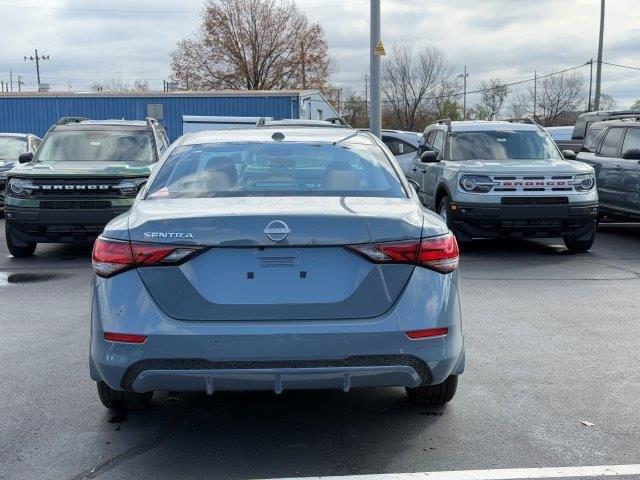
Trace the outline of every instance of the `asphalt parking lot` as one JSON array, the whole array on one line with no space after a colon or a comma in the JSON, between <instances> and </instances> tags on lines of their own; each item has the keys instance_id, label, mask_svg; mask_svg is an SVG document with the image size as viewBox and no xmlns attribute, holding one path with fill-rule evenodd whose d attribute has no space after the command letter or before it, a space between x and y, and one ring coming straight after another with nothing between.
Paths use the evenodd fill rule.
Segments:
<instances>
[{"instance_id":1,"label":"asphalt parking lot","mask_svg":"<svg viewBox=\"0 0 640 480\"><path fill-rule=\"evenodd\" d=\"M12 259L5 249L4 224L0 221L0 475L4 479L152 478L265 478L503 468L628 464L639 463L640 441L640 351L638 347L640 282L640 224L602 226L591 254L566 255L559 242L480 241L463 251L462 279L468 366L453 402L441 409L408 406L401 389L324 392L247 393L189 394L174 398L157 394L152 411L115 416L101 406L88 373L90 248L56 245L40 246L32 259Z\"/></svg>"}]
</instances>

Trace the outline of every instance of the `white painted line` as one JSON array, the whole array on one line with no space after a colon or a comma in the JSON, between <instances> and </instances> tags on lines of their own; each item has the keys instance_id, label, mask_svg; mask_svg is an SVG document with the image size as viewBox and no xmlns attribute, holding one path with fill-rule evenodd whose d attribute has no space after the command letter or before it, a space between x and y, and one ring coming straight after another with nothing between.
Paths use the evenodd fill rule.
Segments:
<instances>
[{"instance_id":1,"label":"white painted line","mask_svg":"<svg viewBox=\"0 0 640 480\"><path fill-rule=\"evenodd\" d=\"M640 475L640 464L633 464L629 465L617 465L570 467L533 468L505 469L479 470L405 473L339 476L289 478L280 480L508 480L531 479L560 479L582 477L619 476Z\"/></svg>"}]
</instances>

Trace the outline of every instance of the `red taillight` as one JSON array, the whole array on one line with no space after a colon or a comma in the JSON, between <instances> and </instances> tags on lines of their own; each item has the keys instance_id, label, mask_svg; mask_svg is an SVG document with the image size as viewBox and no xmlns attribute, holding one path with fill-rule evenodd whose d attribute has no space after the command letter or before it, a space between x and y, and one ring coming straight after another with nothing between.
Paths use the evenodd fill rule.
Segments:
<instances>
[{"instance_id":1,"label":"red taillight","mask_svg":"<svg viewBox=\"0 0 640 480\"><path fill-rule=\"evenodd\" d=\"M448 332L448 328L444 327L440 327L442 328L437 328L418 330L406 332L407 337L411 339L418 339L431 338L439 336L445 336Z\"/></svg>"},{"instance_id":2,"label":"red taillight","mask_svg":"<svg viewBox=\"0 0 640 480\"><path fill-rule=\"evenodd\" d=\"M177 264L194 255L200 249L196 247L182 246L172 246L157 244L148 244L106 239L100 236L93 245L92 262L95 273L102 277L109 277L125 270L136 267L173 264Z\"/></svg>"},{"instance_id":3,"label":"red taillight","mask_svg":"<svg viewBox=\"0 0 640 480\"><path fill-rule=\"evenodd\" d=\"M109 332L105 332L104 336L106 341L124 343L141 344L145 342L148 337L144 335L132 334L128 334Z\"/></svg>"},{"instance_id":4,"label":"red taillight","mask_svg":"<svg viewBox=\"0 0 640 480\"><path fill-rule=\"evenodd\" d=\"M442 273L450 273L457 269L459 261L459 251L457 242L453 234L448 234L438 237L426 238L422 240L420 247L418 258L418 264Z\"/></svg>"},{"instance_id":5,"label":"red taillight","mask_svg":"<svg viewBox=\"0 0 640 480\"><path fill-rule=\"evenodd\" d=\"M453 272L457 268L459 259L459 251L455 237L451 233L440 236L425 238L420 241L394 242L375 244L356 245L348 247L377 263L404 263L413 264L424 267L443 273Z\"/></svg>"}]
</instances>

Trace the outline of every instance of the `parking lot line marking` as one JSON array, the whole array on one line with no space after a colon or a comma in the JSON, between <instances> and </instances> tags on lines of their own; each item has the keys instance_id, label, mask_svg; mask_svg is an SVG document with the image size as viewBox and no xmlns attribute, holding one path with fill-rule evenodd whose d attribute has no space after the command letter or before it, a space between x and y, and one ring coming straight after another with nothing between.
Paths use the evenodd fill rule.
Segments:
<instances>
[{"instance_id":1,"label":"parking lot line marking","mask_svg":"<svg viewBox=\"0 0 640 480\"><path fill-rule=\"evenodd\" d=\"M560 479L580 477L622 476L635 475L640 475L640 464L631 464L629 465L616 465L569 467L532 468L500 469L456 471L424 472L363 475L312 477L303 477L284 479L280 480L418 480L508 480L531 479Z\"/></svg>"}]
</instances>

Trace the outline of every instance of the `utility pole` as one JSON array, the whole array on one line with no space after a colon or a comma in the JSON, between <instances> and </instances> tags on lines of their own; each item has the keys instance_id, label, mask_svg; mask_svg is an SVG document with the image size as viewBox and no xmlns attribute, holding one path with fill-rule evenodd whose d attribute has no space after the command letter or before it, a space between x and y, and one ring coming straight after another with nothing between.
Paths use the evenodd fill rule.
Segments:
<instances>
[{"instance_id":1,"label":"utility pole","mask_svg":"<svg viewBox=\"0 0 640 480\"><path fill-rule=\"evenodd\" d=\"M463 78L463 120L466 120L467 112L466 106L467 86L467 79L469 75L466 65L464 67L464 73L458 75L458 78Z\"/></svg>"},{"instance_id":2,"label":"utility pole","mask_svg":"<svg viewBox=\"0 0 640 480\"><path fill-rule=\"evenodd\" d=\"M369 91L368 93L369 79L368 74L365 74L365 115L368 122L369 116Z\"/></svg>"},{"instance_id":3,"label":"utility pole","mask_svg":"<svg viewBox=\"0 0 640 480\"><path fill-rule=\"evenodd\" d=\"M10 70L10 89L12 93L13 91L13 79L12 70Z\"/></svg>"},{"instance_id":4,"label":"utility pole","mask_svg":"<svg viewBox=\"0 0 640 480\"><path fill-rule=\"evenodd\" d=\"M382 48L382 53L378 53L379 47L382 47L380 26L380 0L370 0L370 64L371 86L370 126L370 132L380 138L381 134L381 57L384 53L384 49Z\"/></svg>"},{"instance_id":5,"label":"utility pole","mask_svg":"<svg viewBox=\"0 0 640 480\"><path fill-rule=\"evenodd\" d=\"M41 81L40 74L39 62L42 60L50 60L50 55L39 55L37 49L35 49L35 56L24 56L24 61L35 61L36 65L37 74L38 88L40 90Z\"/></svg>"},{"instance_id":6,"label":"utility pole","mask_svg":"<svg viewBox=\"0 0 640 480\"><path fill-rule=\"evenodd\" d=\"M604 29L605 7L605 0L601 0L600 28L599 34L598 55L597 63L596 80L595 93L594 106L594 110L598 111L600 107L601 81L602 60L603 52L603 39Z\"/></svg>"},{"instance_id":7,"label":"utility pole","mask_svg":"<svg viewBox=\"0 0 640 480\"><path fill-rule=\"evenodd\" d=\"M592 93L593 73L593 58L591 58L589 62L586 62L590 64L590 75L589 92L588 107L588 111L591 111L592 103Z\"/></svg>"},{"instance_id":8,"label":"utility pole","mask_svg":"<svg viewBox=\"0 0 640 480\"><path fill-rule=\"evenodd\" d=\"M21 86L25 85L27 84L23 81L23 77L19 75L17 77L18 92L21 92Z\"/></svg>"},{"instance_id":9,"label":"utility pole","mask_svg":"<svg viewBox=\"0 0 640 480\"><path fill-rule=\"evenodd\" d=\"M533 117L535 120L536 116L537 98L537 71L538 70L534 71L534 89L533 108Z\"/></svg>"}]
</instances>

